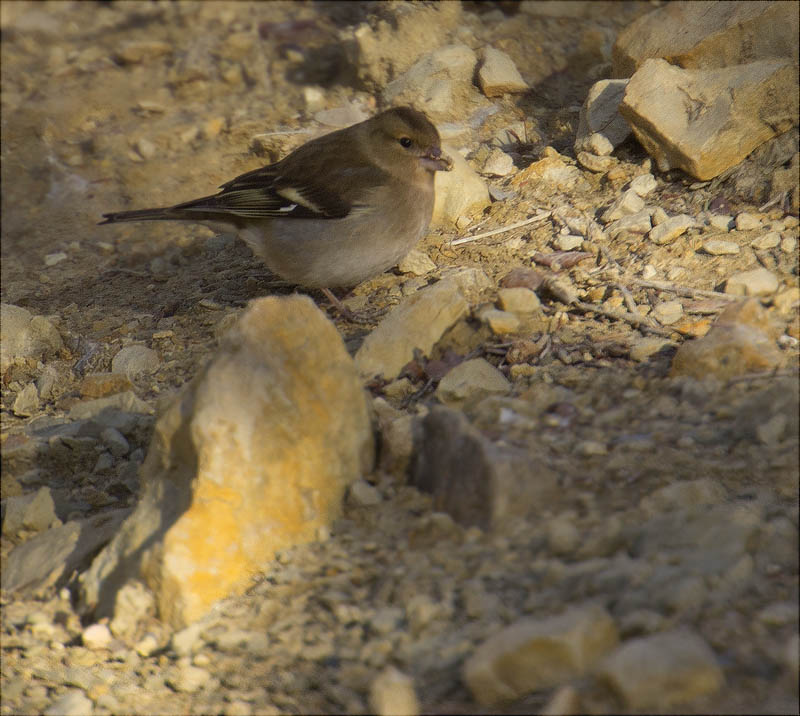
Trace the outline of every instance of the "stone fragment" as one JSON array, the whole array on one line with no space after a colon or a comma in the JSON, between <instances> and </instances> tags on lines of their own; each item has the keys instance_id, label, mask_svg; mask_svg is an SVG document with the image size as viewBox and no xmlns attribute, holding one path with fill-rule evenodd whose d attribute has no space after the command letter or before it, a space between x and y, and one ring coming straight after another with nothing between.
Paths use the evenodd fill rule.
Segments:
<instances>
[{"instance_id":1,"label":"stone fragment","mask_svg":"<svg viewBox=\"0 0 800 716\"><path fill-rule=\"evenodd\" d=\"M506 53L487 46L482 53L482 61L478 73L478 83L485 96L492 98L507 94L524 92L529 89L527 84L521 76L512 59Z\"/></svg>"},{"instance_id":2,"label":"stone fragment","mask_svg":"<svg viewBox=\"0 0 800 716\"><path fill-rule=\"evenodd\" d=\"M414 358L414 348L419 349L427 356L435 344L448 328L466 314L468 307L464 297L455 282L446 279L414 293L393 309L365 339L355 356L356 365L363 376L368 377L381 375L386 379L394 379L406 364Z\"/></svg>"},{"instance_id":3,"label":"stone fragment","mask_svg":"<svg viewBox=\"0 0 800 716\"><path fill-rule=\"evenodd\" d=\"M103 649L107 649L111 643L113 637L109 629L105 624L96 623L89 626L84 629L81 636L83 645L89 649L94 650Z\"/></svg>"},{"instance_id":4,"label":"stone fragment","mask_svg":"<svg viewBox=\"0 0 800 716\"><path fill-rule=\"evenodd\" d=\"M689 2L685 3L671 3L640 17L619 33L612 51L613 73L614 77L630 77L647 58L664 58L673 65L685 68L714 68L740 65L762 59L779 57L794 58L797 52L798 20L797 13L790 3L774 2L759 3L751 2L722 3L710 2Z\"/></svg>"},{"instance_id":5,"label":"stone fragment","mask_svg":"<svg viewBox=\"0 0 800 716\"><path fill-rule=\"evenodd\" d=\"M636 214L644 209L645 203L639 194L632 190L628 190L618 197L614 202L601 216L601 221L606 224L619 219L625 216Z\"/></svg>"},{"instance_id":6,"label":"stone fragment","mask_svg":"<svg viewBox=\"0 0 800 716\"><path fill-rule=\"evenodd\" d=\"M388 666L370 685L370 705L374 713L380 716L418 716L420 709L414 686L413 679L392 666Z\"/></svg>"},{"instance_id":7,"label":"stone fragment","mask_svg":"<svg viewBox=\"0 0 800 716\"><path fill-rule=\"evenodd\" d=\"M18 393L12 406L12 410L15 415L22 417L29 417L33 415L38 411L40 402L39 399L39 394L35 383L29 383Z\"/></svg>"},{"instance_id":8,"label":"stone fragment","mask_svg":"<svg viewBox=\"0 0 800 716\"><path fill-rule=\"evenodd\" d=\"M442 279L450 281L456 284L470 304L478 303L481 296L486 289L490 289L494 287L494 283L484 271L477 267L452 267L442 271Z\"/></svg>"},{"instance_id":9,"label":"stone fragment","mask_svg":"<svg viewBox=\"0 0 800 716\"><path fill-rule=\"evenodd\" d=\"M631 190L641 197L645 197L657 188L657 183L655 178L652 174L648 173L635 177L630 183L630 190Z\"/></svg>"},{"instance_id":10,"label":"stone fragment","mask_svg":"<svg viewBox=\"0 0 800 716\"><path fill-rule=\"evenodd\" d=\"M722 69L684 70L660 59L649 59L644 62L629 82L620 110L645 150L655 159L661 172L678 167L699 180L709 180L737 164L759 145L798 124L798 108L797 67L790 61L768 60Z\"/></svg>"},{"instance_id":11,"label":"stone fragment","mask_svg":"<svg viewBox=\"0 0 800 716\"><path fill-rule=\"evenodd\" d=\"M132 639L136 633L140 622L155 614L155 600L151 591L141 582L137 580L130 580L117 592L112 619L109 625L110 630L116 637L124 639Z\"/></svg>"},{"instance_id":12,"label":"stone fragment","mask_svg":"<svg viewBox=\"0 0 800 716\"><path fill-rule=\"evenodd\" d=\"M676 323L683 315L683 307L682 302L678 299L668 301L663 301L659 303L654 307L653 312L654 317L663 325L670 325Z\"/></svg>"},{"instance_id":13,"label":"stone fragment","mask_svg":"<svg viewBox=\"0 0 800 716\"><path fill-rule=\"evenodd\" d=\"M112 372L118 374L126 375L129 379L141 374L149 374L155 372L161 363L157 351L142 345L132 345L123 348L116 354L112 360Z\"/></svg>"},{"instance_id":14,"label":"stone fragment","mask_svg":"<svg viewBox=\"0 0 800 716\"><path fill-rule=\"evenodd\" d=\"M130 510L125 509L99 514L85 520L71 521L59 527L52 528L35 536L13 549L4 561L2 573L2 589L10 592L35 593L53 585L58 586L76 570L84 567L91 556L117 533L124 518L129 514Z\"/></svg>"},{"instance_id":15,"label":"stone fragment","mask_svg":"<svg viewBox=\"0 0 800 716\"><path fill-rule=\"evenodd\" d=\"M539 310L541 306L539 299L535 292L525 287L512 287L498 289L498 302L502 310L523 315L533 313Z\"/></svg>"},{"instance_id":16,"label":"stone fragment","mask_svg":"<svg viewBox=\"0 0 800 716\"><path fill-rule=\"evenodd\" d=\"M126 375L114 373L93 373L85 376L81 382L79 388L80 393L82 397L93 399L106 397L118 393L132 391L133 387L132 383Z\"/></svg>"},{"instance_id":17,"label":"stone fragment","mask_svg":"<svg viewBox=\"0 0 800 716\"><path fill-rule=\"evenodd\" d=\"M760 268L735 274L727 280L725 288L725 293L733 295L744 296L767 296L775 292L779 286L778 278L766 268Z\"/></svg>"},{"instance_id":18,"label":"stone fragment","mask_svg":"<svg viewBox=\"0 0 800 716\"><path fill-rule=\"evenodd\" d=\"M252 575L271 560L277 550L311 539L338 514L346 486L370 470L373 458L372 436L364 393L353 364L336 330L307 296L256 299L224 336L215 356L160 417L141 472L143 487L139 505L109 546L97 558L83 579L83 609L109 617L119 588L130 578L140 578L154 593L161 618L178 629L202 616L217 599L246 588Z\"/></svg>"},{"instance_id":19,"label":"stone fragment","mask_svg":"<svg viewBox=\"0 0 800 716\"><path fill-rule=\"evenodd\" d=\"M617 160L609 156L598 156L589 152L583 151L578 151L576 157L580 165L592 172L600 174L606 173L618 164Z\"/></svg>"},{"instance_id":20,"label":"stone fragment","mask_svg":"<svg viewBox=\"0 0 800 716\"><path fill-rule=\"evenodd\" d=\"M166 679L166 683L177 691L185 693L194 693L200 690L210 682L211 678L210 672L205 669L193 665L188 663L182 662L177 667L174 673Z\"/></svg>"},{"instance_id":21,"label":"stone fragment","mask_svg":"<svg viewBox=\"0 0 800 716\"><path fill-rule=\"evenodd\" d=\"M44 710L44 716L91 716L93 713L93 703L80 689L74 689L59 697L52 702L48 708Z\"/></svg>"},{"instance_id":22,"label":"stone fragment","mask_svg":"<svg viewBox=\"0 0 800 716\"><path fill-rule=\"evenodd\" d=\"M483 164L482 173L486 175L503 177L514 172L514 162L512 157L499 149L495 148L489 154Z\"/></svg>"},{"instance_id":23,"label":"stone fragment","mask_svg":"<svg viewBox=\"0 0 800 716\"><path fill-rule=\"evenodd\" d=\"M349 501L358 506L372 506L381 503L381 495L377 488L362 479L360 479L351 484L348 489L348 497Z\"/></svg>"},{"instance_id":24,"label":"stone fragment","mask_svg":"<svg viewBox=\"0 0 800 716\"><path fill-rule=\"evenodd\" d=\"M747 212L740 212L735 219L735 226L738 231L747 231L760 229L762 226L761 220L756 216Z\"/></svg>"},{"instance_id":25,"label":"stone fragment","mask_svg":"<svg viewBox=\"0 0 800 716\"><path fill-rule=\"evenodd\" d=\"M173 50L173 46L169 43L155 40L144 40L126 43L117 51L116 56L119 61L125 64L137 64L150 61L162 56L172 54Z\"/></svg>"},{"instance_id":26,"label":"stone fragment","mask_svg":"<svg viewBox=\"0 0 800 716\"><path fill-rule=\"evenodd\" d=\"M15 362L27 359L41 360L52 356L63 348L63 343L59 333L52 323L42 316L34 316L27 309L4 302L0 307L0 372L4 372Z\"/></svg>"},{"instance_id":27,"label":"stone fragment","mask_svg":"<svg viewBox=\"0 0 800 716\"><path fill-rule=\"evenodd\" d=\"M592 154L608 155L630 135L630 127L619 113L619 106L625 91L627 80L604 79L597 82L592 86L581 108L575 144L575 152L586 151ZM611 150L599 152L593 137L599 135L605 139Z\"/></svg>"},{"instance_id":28,"label":"stone fragment","mask_svg":"<svg viewBox=\"0 0 800 716\"><path fill-rule=\"evenodd\" d=\"M418 276L422 276L432 271L436 270L436 265L430 258L427 253L419 249L413 249L398 263L398 269L403 273L408 273Z\"/></svg>"},{"instance_id":29,"label":"stone fragment","mask_svg":"<svg viewBox=\"0 0 800 716\"><path fill-rule=\"evenodd\" d=\"M723 311L707 334L701 338L682 343L673 359L670 375L689 375L699 379L712 375L725 380L737 375L770 370L781 364L781 355L770 332L770 322L767 314L755 298L730 306Z\"/></svg>"},{"instance_id":30,"label":"stone fragment","mask_svg":"<svg viewBox=\"0 0 800 716\"><path fill-rule=\"evenodd\" d=\"M703 241L702 247L705 252L711 255L736 255L740 253L740 249L738 244L732 241L717 239L707 239Z\"/></svg>"},{"instance_id":31,"label":"stone fragment","mask_svg":"<svg viewBox=\"0 0 800 716\"><path fill-rule=\"evenodd\" d=\"M670 218L662 207L655 207L651 212L651 218L653 226L658 226L667 222Z\"/></svg>"},{"instance_id":32,"label":"stone fragment","mask_svg":"<svg viewBox=\"0 0 800 716\"><path fill-rule=\"evenodd\" d=\"M646 209L631 215L625 216L612 222L606 226L606 231L611 238L615 238L623 233L644 234L648 233L652 228L652 224L650 212Z\"/></svg>"},{"instance_id":33,"label":"stone fragment","mask_svg":"<svg viewBox=\"0 0 800 716\"><path fill-rule=\"evenodd\" d=\"M519 172L511 179L511 183L516 187L522 188L528 185L536 186L543 183L548 191L556 190L565 191L570 191L578 187L589 186L579 169L564 162L560 156L545 156L544 158L531 164ZM437 172L437 176L445 173Z\"/></svg>"},{"instance_id":34,"label":"stone fragment","mask_svg":"<svg viewBox=\"0 0 800 716\"><path fill-rule=\"evenodd\" d=\"M640 505L643 511L652 516L674 509L690 508L695 505L711 505L724 503L727 495L726 491L722 485L709 478L701 478L696 480L690 480L670 484L656 490L642 499Z\"/></svg>"},{"instance_id":35,"label":"stone fragment","mask_svg":"<svg viewBox=\"0 0 800 716\"><path fill-rule=\"evenodd\" d=\"M535 690L550 688L585 674L601 658L618 644L618 635L613 619L601 606L592 605L572 608L558 616L541 619L524 619L510 625L479 646L466 662L463 671L463 678L475 700L484 707L491 707L520 697Z\"/></svg>"},{"instance_id":36,"label":"stone fragment","mask_svg":"<svg viewBox=\"0 0 800 716\"><path fill-rule=\"evenodd\" d=\"M689 215L682 214L677 216L672 217L656 226L649 232L648 237L653 242L658 245L662 245L670 243L683 234L690 228L696 225L694 221Z\"/></svg>"},{"instance_id":37,"label":"stone fragment","mask_svg":"<svg viewBox=\"0 0 800 716\"><path fill-rule=\"evenodd\" d=\"M480 312L480 319L488 325L494 335L502 335L518 331L521 325L520 320L515 314L506 311L494 309L489 309Z\"/></svg>"},{"instance_id":38,"label":"stone fragment","mask_svg":"<svg viewBox=\"0 0 800 716\"><path fill-rule=\"evenodd\" d=\"M446 405L456 406L476 397L497 394L507 394L512 386L500 371L483 358L475 358L461 363L452 368L441 380L435 394L439 401Z\"/></svg>"},{"instance_id":39,"label":"stone fragment","mask_svg":"<svg viewBox=\"0 0 800 716\"><path fill-rule=\"evenodd\" d=\"M55 510L55 505L50 487L40 487L36 492L13 497L9 497L5 500L2 530L3 535L14 536L23 529L39 532L48 529L57 518Z\"/></svg>"},{"instance_id":40,"label":"stone fragment","mask_svg":"<svg viewBox=\"0 0 800 716\"><path fill-rule=\"evenodd\" d=\"M630 640L626 642L604 660L597 670L597 675L608 683L621 698L627 708L636 711L644 711L667 708L688 703L698 698L715 694L724 686L724 676L710 647L700 636L688 630L676 630Z\"/></svg>"},{"instance_id":41,"label":"stone fragment","mask_svg":"<svg viewBox=\"0 0 800 716\"><path fill-rule=\"evenodd\" d=\"M632 346L629 354L631 359L640 362L647 360L649 357L659 352L665 348L675 346L674 342L662 337L649 336L638 339Z\"/></svg>"},{"instance_id":42,"label":"stone fragment","mask_svg":"<svg viewBox=\"0 0 800 716\"><path fill-rule=\"evenodd\" d=\"M752 241L750 245L757 250L768 250L777 247L781 242L781 235L777 232L773 231L765 234Z\"/></svg>"},{"instance_id":43,"label":"stone fragment","mask_svg":"<svg viewBox=\"0 0 800 716\"><path fill-rule=\"evenodd\" d=\"M556 474L521 450L493 444L476 429L461 412L435 405L426 417L415 425L411 473L413 486L433 495L435 509L446 512L461 525L497 529L509 527L515 519L533 514L548 502L558 490Z\"/></svg>"},{"instance_id":44,"label":"stone fragment","mask_svg":"<svg viewBox=\"0 0 800 716\"><path fill-rule=\"evenodd\" d=\"M453 160L452 170L447 172L436 172L434 180L435 186L435 199L431 222L431 226L441 226L452 227L460 217L476 214L490 204L489 192L485 182L458 152L444 145L443 149Z\"/></svg>"},{"instance_id":45,"label":"stone fragment","mask_svg":"<svg viewBox=\"0 0 800 716\"><path fill-rule=\"evenodd\" d=\"M733 218L729 215L710 214L708 218L709 226L718 231L728 232L733 226Z\"/></svg>"},{"instance_id":46,"label":"stone fragment","mask_svg":"<svg viewBox=\"0 0 800 716\"><path fill-rule=\"evenodd\" d=\"M562 251L571 251L579 249L582 245L584 240L583 236L569 235L558 235L555 240L556 247Z\"/></svg>"}]
</instances>

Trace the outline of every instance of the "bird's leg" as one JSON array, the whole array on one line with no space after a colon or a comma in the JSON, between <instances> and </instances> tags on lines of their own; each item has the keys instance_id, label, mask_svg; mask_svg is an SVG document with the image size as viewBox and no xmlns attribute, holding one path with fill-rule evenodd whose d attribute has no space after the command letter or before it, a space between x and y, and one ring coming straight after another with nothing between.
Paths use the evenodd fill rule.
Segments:
<instances>
[{"instance_id":1,"label":"bird's leg","mask_svg":"<svg viewBox=\"0 0 800 716\"><path fill-rule=\"evenodd\" d=\"M321 290L331 304L345 320L352 322L350 323L363 324L370 323L370 320L365 317L359 316L343 305L341 301L327 288L321 288Z\"/></svg>"}]
</instances>

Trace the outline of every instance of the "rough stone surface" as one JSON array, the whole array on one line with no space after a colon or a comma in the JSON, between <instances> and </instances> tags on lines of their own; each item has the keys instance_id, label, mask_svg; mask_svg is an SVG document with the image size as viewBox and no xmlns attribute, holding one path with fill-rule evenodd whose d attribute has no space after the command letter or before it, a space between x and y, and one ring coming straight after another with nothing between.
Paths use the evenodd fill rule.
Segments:
<instances>
[{"instance_id":1,"label":"rough stone surface","mask_svg":"<svg viewBox=\"0 0 800 716\"><path fill-rule=\"evenodd\" d=\"M730 277L726 283L725 292L729 294L743 296L766 296L772 294L778 289L779 283L777 277L766 268L761 267L753 270L738 273Z\"/></svg>"},{"instance_id":2,"label":"rough stone surface","mask_svg":"<svg viewBox=\"0 0 800 716\"><path fill-rule=\"evenodd\" d=\"M711 179L737 164L759 145L798 124L798 107L797 66L790 61L766 60L729 68L701 70L684 70L658 58L645 61L630 80L620 107L620 112L630 125L638 140L657 163L662 172L676 167L701 180ZM692 105L687 105L686 96L692 97Z\"/></svg>"},{"instance_id":3,"label":"rough stone surface","mask_svg":"<svg viewBox=\"0 0 800 716\"><path fill-rule=\"evenodd\" d=\"M561 615L540 620L528 619L512 624L480 646L464 665L463 678L477 702L484 706L491 706L518 698L534 690L553 687L567 680L583 675L597 661L617 645L618 637L616 626L608 613L599 606L573 608Z\"/></svg>"},{"instance_id":4,"label":"rough stone surface","mask_svg":"<svg viewBox=\"0 0 800 716\"><path fill-rule=\"evenodd\" d=\"M394 667L389 666L372 683L370 687L370 704L375 713L379 716L417 716L419 712L419 703L414 688L413 680L408 676Z\"/></svg>"},{"instance_id":5,"label":"rough stone surface","mask_svg":"<svg viewBox=\"0 0 800 716\"><path fill-rule=\"evenodd\" d=\"M453 160L452 170L448 172L436 172L434 180L435 184L435 199L431 222L431 226L442 226L451 228L459 218L476 214L490 204L489 191L484 181L457 151L445 146L443 148Z\"/></svg>"},{"instance_id":6,"label":"rough stone surface","mask_svg":"<svg viewBox=\"0 0 800 716\"><path fill-rule=\"evenodd\" d=\"M270 561L278 549L310 539L339 512L345 487L372 466L372 441L365 400L353 365L335 329L306 296L286 298L266 298L253 302L235 327L228 331L216 356L161 417L142 472L145 482L143 498L111 545L95 561L84 584L84 604L99 615L110 615L117 590L127 578L140 577L154 592L162 619L180 627L202 616L216 600L246 586L251 575ZM222 554L217 547L223 534L228 548Z\"/></svg>"},{"instance_id":7,"label":"rough stone surface","mask_svg":"<svg viewBox=\"0 0 800 716\"><path fill-rule=\"evenodd\" d=\"M512 59L505 53L491 47L485 47L482 53L482 60L478 72L478 84L485 95L491 98L501 96L505 94L524 92L528 90L528 86L521 76Z\"/></svg>"},{"instance_id":8,"label":"rough stone surface","mask_svg":"<svg viewBox=\"0 0 800 716\"><path fill-rule=\"evenodd\" d=\"M380 323L366 338L356 354L355 363L363 376L381 375L386 379L395 378L406 364L413 359L415 347L428 355L443 333L467 312L467 304L459 288L453 281L445 279L408 297L387 316Z\"/></svg>"},{"instance_id":9,"label":"rough stone surface","mask_svg":"<svg viewBox=\"0 0 800 716\"><path fill-rule=\"evenodd\" d=\"M160 361L158 354L155 350L142 345L132 345L121 349L114 357L112 361L112 372L125 375L130 378L143 374L153 373L158 368Z\"/></svg>"},{"instance_id":10,"label":"rough stone surface","mask_svg":"<svg viewBox=\"0 0 800 716\"><path fill-rule=\"evenodd\" d=\"M458 405L467 400L492 394L506 394L510 389L510 384L500 371L483 358L476 358L461 363L450 370L440 382L436 392L437 398L446 405Z\"/></svg>"},{"instance_id":11,"label":"rough stone surface","mask_svg":"<svg viewBox=\"0 0 800 716\"><path fill-rule=\"evenodd\" d=\"M35 316L26 309L19 306L3 303L0 307L0 371L5 372L8 367L17 361L29 358L39 359L50 356L62 349L63 343L60 335L52 323L42 316Z\"/></svg>"},{"instance_id":12,"label":"rough stone surface","mask_svg":"<svg viewBox=\"0 0 800 716\"><path fill-rule=\"evenodd\" d=\"M702 638L686 629L631 640L624 643L601 664L597 672L621 697L627 708L637 711L643 710L668 708L689 702L699 697L715 694L724 684L724 677L713 652Z\"/></svg>"},{"instance_id":13,"label":"rough stone surface","mask_svg":"<svg viewBox=\"0 0 800 716\"><path fill-rule=\"evenodd\" d=\"M522 452L494 445L472 426L463 414L449 408L434 407L429 414L415 426L412 474L412 483L424 491L433 494L435 508L447 512L461 525L498 529L510 527L514 519L534 513L544 505L557 488L555 474L546 468L535 464Z\"/></svg>"},{"instance_id":14,"label":"rough stone surface","mask_svg":"<svg viewBox=\"0 0 800 716\"><path fill-rule=\"evenodd\" d=\"M654 227L648 234L648 238L656 244L659 245L670 243L683 234L694 225L694 220L686 214L676 216L672 217Z\"/></svg>"},{"instance_id":15,"label":"rough stone surface","mask_svg":"<svg viewBox=\"0 0 800 716\"><path fill-rule=\"evenodd\" d=\"M630 127L623 117L619 114L619 106L625 92L628 80L617 80L605 79L597 82L592 86L582 106L576 135L575 148L576 152L584 150L596 155L591 142L592 135L599 134L607 140L612 150L626 139L631 133Z\"/></svg>"},{"instance_id":16,"label":"rough stone surface","mask_svg":"<svg viewBox=\"0 0 800 716\"><path fill-rule=\"evenodd\" d=\"M649 58L664 58L671 64L685 68L713 68L733 66L768 58L795 58L797 50L798 20L797 13L790 3L776 2L757 3L753 2L720 3L715 2L692 2L688 3L671 3L637 19L618 35L612 51L614 77L629 77Z\"/></svg>"},{"instance_id":17,"label":"rough stone surface","mask_svg":"<svg viewBox=\"0 0 800 716\"><path fill-rule=\"evenodd\" d=\"M2 529L2 535L14 535L22 529L32 530L38 532L45 530L57 519L55 509L55 505L50 488L41 486L36 492L16 497L9 497L5 502Z\"/></svg>"}]
</instances>

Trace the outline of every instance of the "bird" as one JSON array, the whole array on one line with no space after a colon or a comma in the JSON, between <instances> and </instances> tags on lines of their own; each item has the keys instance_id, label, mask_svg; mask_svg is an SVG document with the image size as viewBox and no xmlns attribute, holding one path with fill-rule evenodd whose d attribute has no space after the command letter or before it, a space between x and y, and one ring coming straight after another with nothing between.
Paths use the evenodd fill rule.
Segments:
<instances>
[{"instance_id":1,"label":"bird","mask_svg":"<svg viewBox=\"0 0 800 716\"><path fill-rule=\"evenodd\" d=\"M201 223L217 231L235 231L271 271L292 284L321 290L337 308L343 308L330 289L356 286L396 265L427 232L434 204L434 173L452 170L452 159L442 151L439 132L425 114L409 106L396 106L366 120L308 141L277 162L240 175L221 185L217 193L167 207L105 213L100 225L136 221L174 220Z\"/></svg>"}]
</instances>

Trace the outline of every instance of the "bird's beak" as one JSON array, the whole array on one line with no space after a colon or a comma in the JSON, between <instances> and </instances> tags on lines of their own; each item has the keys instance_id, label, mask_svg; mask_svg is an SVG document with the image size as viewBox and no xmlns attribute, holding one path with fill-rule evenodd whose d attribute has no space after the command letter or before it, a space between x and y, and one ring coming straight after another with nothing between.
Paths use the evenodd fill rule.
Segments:
<instances>
[{"instance_id":1,"label":"bird's beak","mask_svg":"<svg viewBox=\"0 0 800 716\"><path fill-rule=\"evenodd\" d=\"M453 161L447 154L443 153L439 147L431 147L421 159L422 166L431 171L450 171L453 165Z\"/></svg>"}]
</instances>

